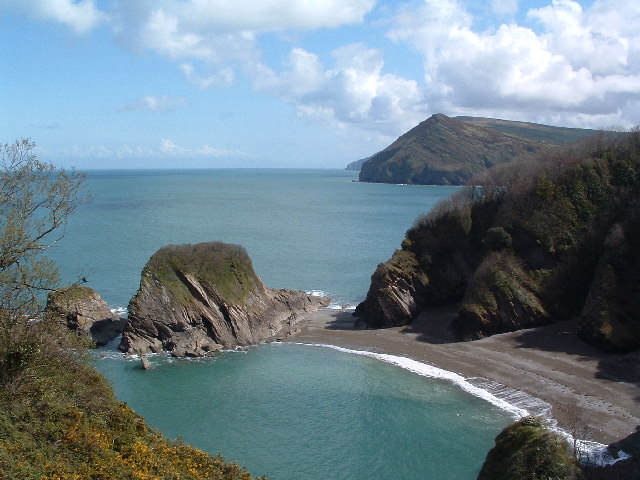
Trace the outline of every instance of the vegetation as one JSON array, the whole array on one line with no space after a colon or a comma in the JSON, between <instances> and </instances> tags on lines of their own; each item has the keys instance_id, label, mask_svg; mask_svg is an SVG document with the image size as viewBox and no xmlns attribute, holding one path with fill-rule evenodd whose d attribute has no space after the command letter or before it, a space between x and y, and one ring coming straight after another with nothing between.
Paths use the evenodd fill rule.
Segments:
<instances>
[{"instance_id":1,"label":"vegetation","mask_svg":"<svg viewBox=\"0 0 640 480\"><path fill-rule=\"evenodd\" d=\"M484 118L464 117L451 118L441 114L436 114L403 135L385 149L368 158L360 167L360 181L390 183L464 185L473 175L478 174L495 165L507 163L521 156L555 145L570 143L595 134L594 130L572 129Z\"/></svg>"},{"instance_id":2,"label":"vegetation","mask_svg":"<svg viewBox=\"0 0 640 480\"><path fill-rule=\"evenodd\" d=\"M54 290L57 280L56 266L43 256L43 252L61 238L66 220L85 199L81 193L82 177L73 172L66 173L39 161L33 153L34 144L27 140L1 146L0 197L0 353L0 479L218 479L249 480L251 476L240 467L177 442L170 442L146 426L143 420L125 405L116 401L109 385L90 365L78 338L57 322L49 321L42 317L41 293Z\"/></svg>"},{"instance_id":3,"label":"vegetation","mask_svg":"<svg viewBox=\"0 0 640 480\"><path fill-rule=\"evenodd\" d=\"M545 150L504 165L499 165L475 177L470 183L475 186L465 188L417 220L402 243L403 261L396 269L398 255L379 267L380 272L392 272L395 276L385 283L382 276L374 274L367 300L356 310L375 326L389 324L380 315L394 310L390 305L401 293L387 294L392 285L408 284L401 290L413 292L412 302L417 306L403 322L408 322L427 306L456 302L463 302L454 327L462 338L476 338L500 332L547 323L550 318L563 319L580 318L580 335L587 341L607 351L625 352L640 348L640 322L637 315L640 303L640 130L636 129L625 134L601 134L574 145ZM421 272L395 273L410 263L406 258L413 258ZM385 304L385 313L375 306ZM402 324L394 317L393 324Z\"/></svg>"},{"instance_id":4,"label":"vegetation","mask_svg":"<svg viewBox=\"0 0 640 480\"><path fill-rule=\"evenodd\" d=\"M511 121L489 118L460 116L454 118L457 120L495 130L505 134L550 145L563 145L577 142L585 138L599 134L596 130L573 128L557 127L526 122Z\"/></svg>"},{"instance_id":5,"label":"vegetation","mask_svg":"<svg viewBox=\"0 0 640 480\"><path fill-rule=\"evenodd\" d=\"M152 280L151 285L156 285L160 289L162 284L174 297L180 303L188 303L195 297L184 280L184 275L190 275L212 287L226 304L244 305L249 295L254 292L261 291L264 287L253 269L251 261L244 247L217 242L206 242L193 245L172 245L164 247L154 254L144 268L142 276L147 281Z\"/></svg>"},{"instance_id":6,"label":"vegetation","mask_svg":"<svg viewBox=\"0 0 640 480\"><path fill-rule=\"evenodd\" d=\"M535 417L526 417L505 428L496 438L495 447L489 452L477 480L572 480L580 477L580 468L577 461L572 455L568 444L562 437L550 430L542 419Z\"/></svg>"}]
</instances>

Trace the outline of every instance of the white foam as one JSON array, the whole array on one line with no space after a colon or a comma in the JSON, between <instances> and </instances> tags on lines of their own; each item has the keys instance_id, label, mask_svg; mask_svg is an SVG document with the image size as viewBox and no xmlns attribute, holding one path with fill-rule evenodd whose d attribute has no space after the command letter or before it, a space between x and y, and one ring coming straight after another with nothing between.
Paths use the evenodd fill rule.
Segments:
<instances>
[{"instance_id":1,"label":"white foam","mask_svg":"<svg viewBox=\"0 0 640 480\"><path fill-rule=\"evenodd\" d=\"M318 346L332 349L343 352L374 358L394 365L422 376L450 381L469 393L485 400L510 413L517 419L529 415L529 411L511 404L483 389L475 386L459 374L445 370L405 357L351 349L325 344L310 344L313 346Z\"/></svg>"},{"instance_id":2,"label":"white foam","mask_svg":"<svg viewBox=\"0 0 640 480\"><path fill-rule=\"evenodd\" d=\"M111 308L111 312L117 315L122 317L126 317L128 315L128 311L127 307L113 307L115 308Z\"/></svg>"},{"instance_id":3,"label":"white foam","mask_svg":"<svg viewBox=\"0 0 640 480\"><path fill-rule=\"evenodd\" d=\"M519 391L488 380L476 377L467 379L460 375L443 369L405 357L351 349L325 344L304 344L304 345L330 348L342 352L374 358L394 365L422 376L450 381L469 393L483 399L513 415L515 420L531 415L541 416L548 421L554 431L563 436L570 445L574 445L574 437L567 432L557 427L557 422L551 418L551 406L547 403ZM621 450L617 452L617 457L612 456L607 445L591 441L577 439L575 443L579 461L586 464L599 465L610 465L631 457Z\"/></svg>"},{"instance_id":4,"label":"white foam","mask_svg":"<svg viewBox=\"0 0 640 480\"><path fill-rule=\"evenodd\" d=\"M328 293L321 290L311 290L304 292L307 293L309 295L323 297L328 297L329 295Z\"/></svg>"}]
</instances>

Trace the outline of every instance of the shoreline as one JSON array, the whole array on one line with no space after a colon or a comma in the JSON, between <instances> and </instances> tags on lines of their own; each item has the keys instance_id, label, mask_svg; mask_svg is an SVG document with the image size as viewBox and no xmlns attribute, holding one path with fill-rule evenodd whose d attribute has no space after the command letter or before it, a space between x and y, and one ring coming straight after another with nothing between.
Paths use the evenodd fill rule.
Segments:
<instances>
[{"instance_id":1,"label":"shoreline","mask_svg":"<svg viewBox=\"0 0 640 480\"><path fill-rule=\"evenodd\" d=\"M575 322L568 321L537 328L501 334L471 342L456 342L447 329L455 313L454 308L432 308L409 325L385 329L360 329L350 310L323 309L304 315L290 333L279 339L286 342L343 348L358 354L401 357L457 375L469 384L512 406L512 414L518 409L547 418L555 426L575 438L607 445L627 439L640 430L640 371L635 367L640 361L640 352L626 355L603 354L578 339Z\"/></svg>"}]
</instances>

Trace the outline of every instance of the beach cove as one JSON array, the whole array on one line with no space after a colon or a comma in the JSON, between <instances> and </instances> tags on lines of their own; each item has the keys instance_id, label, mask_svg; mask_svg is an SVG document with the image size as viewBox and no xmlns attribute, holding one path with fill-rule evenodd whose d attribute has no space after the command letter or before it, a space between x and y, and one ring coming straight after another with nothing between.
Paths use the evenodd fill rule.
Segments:
<instances>
[{"instance_id":1,"label":"beach cove","mask_svg":"<svg viewBox=\"0 0 640 480\"><path fill-rule=\"evenodd\" d=\"M429 310L408 326L383 329L363 329L356 325L350 311L324 309L306 315L299 325L299 330L287 337L287 341L318 345L328 345L362 352L403 357L462 376L467 383L504 401L507 405L501 404L515 413L522 408L522 414L540 415L550 420L567 433L575 433L578 438L605 444L614 443L633 434L640 423L640 411L638 404L640 376L632 364L638 362L638 353L623 355L606 355L585 344L577 336L575 322L567 321L548 326L502 334L470 342L455 342L446 327L454 314L450 308Z\"/></svg>"}]
</instances>

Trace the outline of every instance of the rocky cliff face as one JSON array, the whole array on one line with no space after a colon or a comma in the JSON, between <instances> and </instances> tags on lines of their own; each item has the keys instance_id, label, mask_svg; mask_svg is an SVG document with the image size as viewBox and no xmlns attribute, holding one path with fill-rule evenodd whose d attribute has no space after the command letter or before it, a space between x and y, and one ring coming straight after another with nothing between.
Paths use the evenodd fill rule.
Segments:
<instances>
[{"instance_id":1,"label":"rocky cliff face","mask_svg":"<svg viewBox=\"0 0 640 480\"><path fill-rule=\"evenodd\" d=\"M637 313L640 308L640 187L640 131L621 140L619 136L573 147L553 156L543 156L503 166L478 179L477 187L467 188L417 221L391 259L379 265L375 272L365 301L358 305L355 314L372 327L398 326L412 322L426 307L449 304L459 309L452 326L459 339L472 340L498 333L543 325L555 319L581 318L580 335L587 342L610 352L626 352L640 348L640 324Z\"/></svg>"},{"instance_id":2,"label":"rocky cliff face","mask_svg":"<svg viewBox=\"0 0 640 480\"><path fill-rule=\"evenodd\" d=\"M101 298L99 294L87 286L71 286L50 293L48 297L45 315L54 320L64 323L68 328L77 332L81 335L88 337L98 346L105 345L123 332L127 321L112 312Z\"/></svg>"},{"instance_id":3,"label":"rocky cliff face","mask_svg":"<svg viewBox=\"0 0 640 480\"><path fill-rule=\"evenodd\" d=\"M119 348L125 352L136 353L169 351L175 356L206 356L219 349L258 343L286 331L293 326L301 313L312 311L329 304L328 298L312 296L301 291L272 289L265 287L255 273L248 255L242 247L215 242L201 244L164 247L153 255L143 270L140 288L129 304L129 321Z\"/></svg>"}]
</instances>

